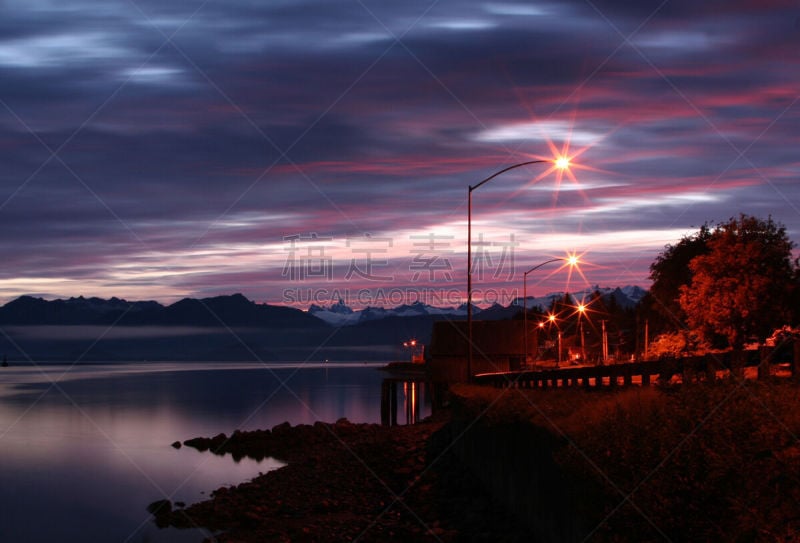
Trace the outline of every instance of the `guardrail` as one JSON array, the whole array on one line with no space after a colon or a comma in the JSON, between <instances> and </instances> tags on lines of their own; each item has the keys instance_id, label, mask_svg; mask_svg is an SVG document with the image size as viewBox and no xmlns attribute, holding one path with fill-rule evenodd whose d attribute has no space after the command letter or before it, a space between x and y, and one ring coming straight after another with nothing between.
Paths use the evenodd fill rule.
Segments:
<instances>
[{"instance_id":1,"label":"guardrail","mask_svg":"<svg viewBox=\"0 0 800 543\"><path fill-rule=\"evenodd\" d=\"M719 371L735 371L739 367L758 367L758 378L766 378L772 374L771 367L788 362L775 357L778 351L771 347L763 347L757 351L745 351L744 361L734 365L731 352L679 358L665 358L657 360L594 366L571 367L479 374L474 377L474 383L499 387L530 388L583 387L587 388L625 386L636 384L647 386L655 382L667 382L675 375L680 375L684 383L703 380L715 380ZM798 365L800 358L800 342L796 342L789 348L789 374L796 379L800 376Z\"/></svg>"}]
</instances>

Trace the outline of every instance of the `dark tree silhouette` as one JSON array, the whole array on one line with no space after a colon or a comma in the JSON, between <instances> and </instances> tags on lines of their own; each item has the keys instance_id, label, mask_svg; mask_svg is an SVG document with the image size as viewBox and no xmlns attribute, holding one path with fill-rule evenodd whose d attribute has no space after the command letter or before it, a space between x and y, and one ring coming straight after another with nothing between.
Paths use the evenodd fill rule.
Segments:
<instances>
[{"instance_id":1,"label":"dark tree silhouette","mask_svg":"<svg viewBox=\"0 0 800 543\"><path fill-rule=\"evenodd\" d=\"M643 301L646 308L644 312L648 317L655 316L660 317L660 322L653 322L654 329L677 331L682 329L686 320L686 315L679 302L680 292L681 287L690 283L692 276L689 264L694 258L707 253L708 249L707 244L711 236L711 230L707 222L696 233L685 236L676 244L666 246L664 250L650 266L650 277L652 284L647 296Z\"/></svg>"},{"instance_id":2,"label":"dark tree silhouette","mask_svg":"<svg viewBox=\"0 0 800 543\"><path fill-rule=\"evenodd\" d=\"M800 326L800 257L794 260L795 271L793 291L790 297L792 310L791 320L791 324L794 328Z\"/></svg>"}]
</instances>

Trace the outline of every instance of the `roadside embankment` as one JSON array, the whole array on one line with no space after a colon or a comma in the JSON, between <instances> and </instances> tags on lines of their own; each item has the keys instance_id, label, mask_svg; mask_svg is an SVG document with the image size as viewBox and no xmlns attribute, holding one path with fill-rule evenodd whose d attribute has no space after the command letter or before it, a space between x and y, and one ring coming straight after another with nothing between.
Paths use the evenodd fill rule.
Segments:
<instances>
[{"instance_id":1,"label":"roadside embankment","mask_svg":"<svg viewBox=\"0 0 800 543\"><path fill-rule=\"evenodd\" d=\"M800 535L800 388L783 380L762 382L726 380L713 383L667 388L630 388L622 391L530 390L459 386L453 388L451 432L463 434L453 445L454 453L469 470L478 475L494 498L527 524L540 541L685 541L689 540L796 541Z\"/></svg>"}]
</instances>

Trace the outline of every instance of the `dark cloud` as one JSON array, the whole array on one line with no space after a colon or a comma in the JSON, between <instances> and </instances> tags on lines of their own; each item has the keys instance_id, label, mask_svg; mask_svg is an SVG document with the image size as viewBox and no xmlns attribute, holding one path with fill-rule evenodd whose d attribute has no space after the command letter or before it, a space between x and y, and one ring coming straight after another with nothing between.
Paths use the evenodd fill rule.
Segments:
<instances>
[{"instance_id":1,"label":"dark cloud","mask_svg":"<svg viewBox=\"0 0 800 543\"><path fill-rule=\"evenodd\" d=\"M337 272L353 254L345 245L346 236L370 231L396 240L390 260L403 269L411 232L440 232L453 238L452 258L463 260L466 187L509 164L551 154L548 137L559 150L567 138L588 169L575 169L580 186L566 176L559 191L553 174L524 188L545 167L520 170L481 190L476 199L476 225L496 237L514 231L522 243L516 258L523 263L542 252L585 249L602 261L590 281L645 282L647 265L673 234L742 212L772 215L800 235L798 179L798 12L793 2L583 1L551 3L439 1L340 3L323 2L215 3L141 1L116 5L86 0L64 6L44 0L0 6L0 246L0 297L27 292L106 294L144 298L241 291L264 298L279 297L286 235L316 232L334 238Z\"/></svg>"}]
</instances>

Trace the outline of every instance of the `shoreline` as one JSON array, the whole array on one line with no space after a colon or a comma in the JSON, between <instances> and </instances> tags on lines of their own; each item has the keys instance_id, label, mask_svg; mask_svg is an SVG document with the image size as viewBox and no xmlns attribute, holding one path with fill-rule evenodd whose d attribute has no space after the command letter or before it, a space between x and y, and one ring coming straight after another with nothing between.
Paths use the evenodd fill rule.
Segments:
<instances>
[{"instance_id":1,"label":"shoreline","mask_svg":"<svg viewBox=\"0 0 800 543\"><path fill-rule=\"evenodd\" d=\"M233 459L275 457L288 465L235 486L215 490L207 500L181 508L162 499L148 506L158 526L184 528L202 526L215 533L214 540L219 542L294 541L447 541L484 540L525 541L526 534L513 519L496 507L478 482L453 460L444 440L437 437L450 421L449 413L441 412L414 425L386 427L375 424L354 424L342 418L334 424L320 423L292 426L285 423L270 429L186 440L183 445L223 455L230 454Z\"/></svg>"},{"instance_id":2,"label":"shoreline","mask_svg":"<svg viewBox=\"0 0 800 543\"><path fill-rule=\"evenodd\" d=\"M234 487L216 490L209 500L174 510L170 504L155 512L158 524L180 527L203 526L220 534L212 539L221 542L290 541L564 541L659 541L666 534L671 540L730 540L743 535L750 541L797 540L800 533L800 445L794 436L800 435L800 394L796 384L776 377L769 382L727 379L698 383L593 391L567 389L529 390L457 385L450 390L450 407L415 425L390 427L341 421L310 426L281 424L270 430L190 440L185 444L236 458L272 456L289 462L286 466Z\"/></svg>"}]
</instances>

